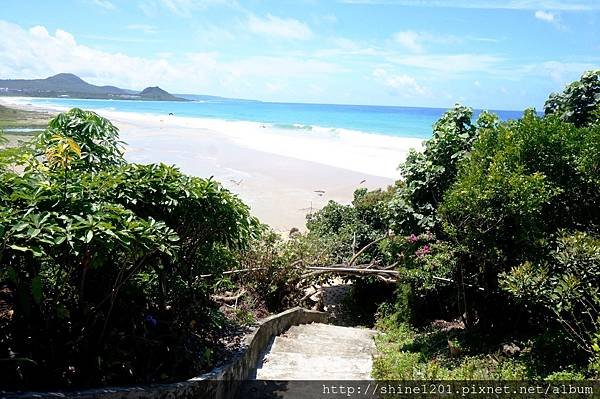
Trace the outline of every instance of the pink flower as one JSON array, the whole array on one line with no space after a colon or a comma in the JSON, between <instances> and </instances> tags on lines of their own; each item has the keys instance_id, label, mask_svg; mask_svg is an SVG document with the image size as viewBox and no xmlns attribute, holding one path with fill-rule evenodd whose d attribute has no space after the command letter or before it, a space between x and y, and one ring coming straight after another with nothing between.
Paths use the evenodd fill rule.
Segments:
<instances>
[{"instance_id":1,"label":"pink flower","mask_svg":"<svg viewBox=\"0 0 600 399\"><path fill-rule=\"evenodd\" d=\"M411 234L408 238L407 241L410 243L414 243L418 241L419 239L415 234Z\"/></svg>"},{"instance_id":2,"label":"pink flower","mask_svg":"<svg viewBox=\"0 0 600 399\"><path fill-rule=\"evenodd\" d=\"M429 245L424 245L424 246L418 249L415 253L416 256L421 257L431 252Z\"/></svg>"}]
</instances>

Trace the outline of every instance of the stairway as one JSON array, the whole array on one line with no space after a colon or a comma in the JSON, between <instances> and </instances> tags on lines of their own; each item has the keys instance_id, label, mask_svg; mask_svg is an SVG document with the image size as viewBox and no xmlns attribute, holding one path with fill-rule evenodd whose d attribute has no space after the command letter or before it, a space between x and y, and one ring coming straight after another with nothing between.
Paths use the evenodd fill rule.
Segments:
<instances>
[{"instance_id":1,"label":"stairway","mask_svg":"<svg viewBox=\"0 0 600 399\"><path fill-rule=\"evenodd\" d=\"M285 333L275 338L257 368L255 380L367 380L371 378L372 359L375 349L373 338L376 332L368 329L344 327L314 323L294 326Z\"/></svg>"}]
</instances>

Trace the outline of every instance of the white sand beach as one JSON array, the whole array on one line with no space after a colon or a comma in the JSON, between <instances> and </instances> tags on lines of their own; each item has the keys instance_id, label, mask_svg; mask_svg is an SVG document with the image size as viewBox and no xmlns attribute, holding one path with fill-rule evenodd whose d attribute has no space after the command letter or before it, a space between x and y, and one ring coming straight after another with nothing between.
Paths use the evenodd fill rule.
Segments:
<instances>
[{"instance_id":1,"label":"white sand beach","mask_svg":"<svg viewBox=\"0 0 600 399\"><path fill-rule=\"evenodd\" d=\"M111 111L96 109L99 114L109 119L120 129L121 139L126 142L126 158L131 162L145 163L160 162L176 165L186 173L202 177L212 176L248 204L255 215L278 231L288 231L293 227L304 230L306 214L321 208L330 200L346 204L351 202L354 190L359 187L373 189L386 187L399 177L396 167L405 158L409 148L420 148L421 139L395 137L340 130L297 132L282 131L256 122L236 122L208 119ZM41 109L30 104L23 98L0 98L0 104L30 109Z\"/></svg>"}]
</instances>

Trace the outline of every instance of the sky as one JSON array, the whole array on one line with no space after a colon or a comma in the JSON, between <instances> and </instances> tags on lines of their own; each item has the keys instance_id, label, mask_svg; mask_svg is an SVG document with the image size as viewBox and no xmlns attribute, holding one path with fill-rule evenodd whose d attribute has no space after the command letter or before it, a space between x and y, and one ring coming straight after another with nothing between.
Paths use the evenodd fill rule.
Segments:
<instances>
[{"instance_id":1,"label":"sky","mask_svg":"<svg viewBox=\"0 0 600 399\"><path fill-rule=\"evenodd\" d=\"M448 107L457 102L477 108L521 110L531 106L541 109L549 93L560 90L587 70L600 68L600 0L246 0L0 0L0 78L42 78L62 72L74 73L93 84L109 84L137 90L156 85L174 93L203 94L268 101L442 107Z\"/></svg>"}]
</instances>

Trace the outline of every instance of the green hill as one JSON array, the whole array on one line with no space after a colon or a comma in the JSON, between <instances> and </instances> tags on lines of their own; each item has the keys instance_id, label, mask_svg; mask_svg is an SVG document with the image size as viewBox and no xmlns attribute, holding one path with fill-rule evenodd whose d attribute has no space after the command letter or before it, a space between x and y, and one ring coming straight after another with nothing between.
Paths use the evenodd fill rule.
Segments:
<instances>
[{"instance_id":1,"label":"green hill","mask_svg":"<svg viewBox=\"0 0 600 399\"><path fill-rule=\"evenodd\" d=\"M132 90L124 89L109 85L105 86L97 86L84 81L82 78L70 73L62 73L43 79L8 79L0 80L0 95L10 96L55 97L90 98L105 99L126 99L172 101L188 101L185 99L176 97L165 91L157 87L149 87L140 92Z\"/></svg>"}]
</instances>

